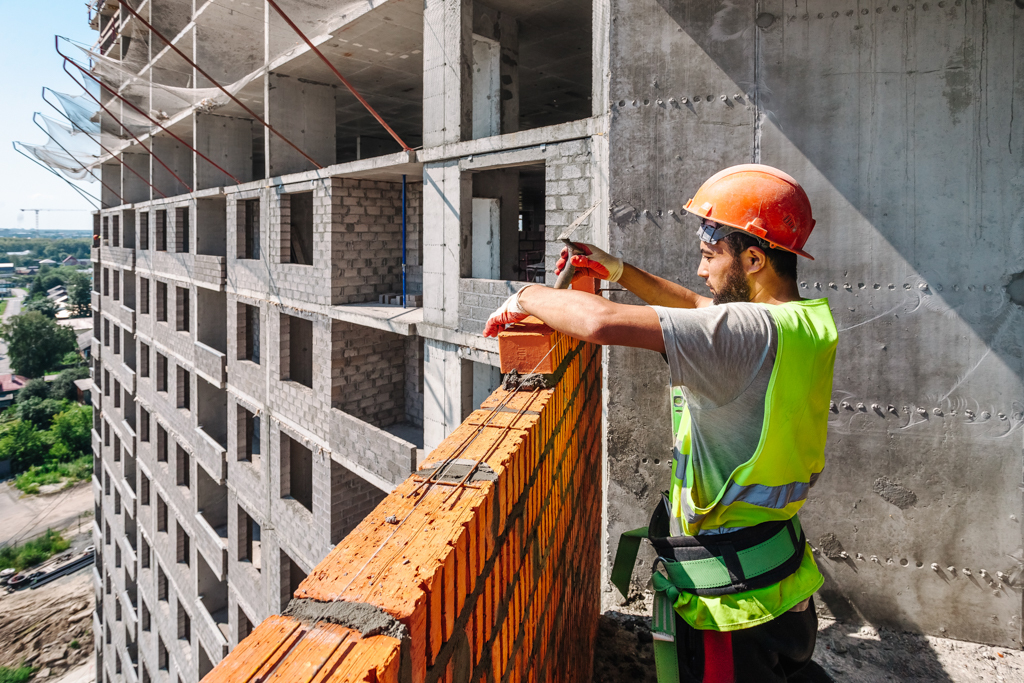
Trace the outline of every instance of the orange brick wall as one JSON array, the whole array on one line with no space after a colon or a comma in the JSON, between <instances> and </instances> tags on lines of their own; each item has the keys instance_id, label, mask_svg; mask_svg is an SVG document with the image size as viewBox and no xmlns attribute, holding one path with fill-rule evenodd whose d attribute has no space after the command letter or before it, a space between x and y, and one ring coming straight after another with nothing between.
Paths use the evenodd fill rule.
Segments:
<instances>
[{"instance_id":1,"label":"orange brick wall","mask_svg":"<svg viewBox=\"0 0 1024 683\"><path fill-rule=\"evenodd\" d=\"M264 622L203 680L208 682L261 680L434 682L439 681L590 681L599 604L601 491L600 424L601 388L599 347L574 341L537 324L517 326L500 339L503 368L528 373L543 358L540 369L558 380L551 389L497 390L427 457L422 467L387 497L311 572L295 593L292 605L304 606L303 617L275 616ZM400 623L386 635L366 630L358 623L339 623L337 608L362 605ZM468 483L427 481L428 469L453 459L467 471L474 466L488 475Z\"/></svg>"}]
</instances>

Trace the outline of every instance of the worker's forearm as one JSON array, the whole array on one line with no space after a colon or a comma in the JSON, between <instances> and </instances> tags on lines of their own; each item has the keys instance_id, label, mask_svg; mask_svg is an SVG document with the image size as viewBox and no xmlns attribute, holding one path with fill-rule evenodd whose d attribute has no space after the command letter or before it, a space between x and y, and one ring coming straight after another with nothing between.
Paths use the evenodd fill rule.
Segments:
<instances>
[{"instance_id":1,"label":"worker's forearm","mask_svg":"<svg viewBox=\"0 0 1024 683\"><path fill-rule=\"evenodd\" d=\"M539 286L532 286L524 289L520 294L519 303L528 313L542 320L546 324L556 330L585 341L594 341L593 318L592 313L598 310L609 302L602 297L584 292L569 290L560 290Z\"/></svg>"},{"instance_id":2,"label":"worker's forearm","mask_svg":"<svg viewBox=\"0 0 1024 683\"><path fill-rule=\"evenodd\" d=\"M542 286L530 286L521 291L519 304L525 311L541 320L551 328L581 340L604 345L609 344L651 349L661 352L665 349L658 315L649 307L613 303L600 296L574 290L558 290Z\"/></svg>"},{"instance_id":3,"label":"worker's forearm","mask_svg":"<svg viewBox=\"0 0 1024 683\"><path fill-rule=\"evenodd\" d=\"M675 283L642 270L628 263L624 263L623 271L619 279L618 283L648 304L679 308L694 308L710 304L710 299L699 295L695 292Z\"/></svg>"}]
</instances>

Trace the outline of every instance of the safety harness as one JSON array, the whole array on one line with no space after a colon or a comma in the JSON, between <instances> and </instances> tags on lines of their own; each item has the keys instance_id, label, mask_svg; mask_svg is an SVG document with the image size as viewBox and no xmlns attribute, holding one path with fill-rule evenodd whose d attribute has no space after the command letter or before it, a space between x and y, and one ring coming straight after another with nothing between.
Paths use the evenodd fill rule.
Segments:
<instances>
[{"instance_id":1,"label":"safety harness","mask_svg":"<svg viewBox=\"0 0 1024 683\"><path fill-rule=\"evenodd\" d=\"M796 572L802 561L806 540L798 518L768 522L726 533L691 536L669 536L669 502L667 494L663 494L648 526L622 533L611 573L612 582L624 597L628 596L629 584L641 543L645 538L651 543L658 555L653 568L654 605L652 619L652 632L658 683L679 683L677 648L675 642L676 616L674 606L681 591L706 596L724 595L757 589L774 584Z\"/></svg>"}]
</instances>

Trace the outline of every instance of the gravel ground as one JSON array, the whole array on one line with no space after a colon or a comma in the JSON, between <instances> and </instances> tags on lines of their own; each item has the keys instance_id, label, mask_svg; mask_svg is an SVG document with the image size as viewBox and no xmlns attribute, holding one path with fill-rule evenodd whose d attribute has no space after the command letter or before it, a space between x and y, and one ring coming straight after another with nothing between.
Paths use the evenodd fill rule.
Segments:
<instances>
[{"instance_id":1,"label":"gravel ground","mask_svg":"<svg viewBox=\"0 0 1024 683\"><path fill-rule=\"evenodd\" d=\"M820 617L814 659L836 682L875 683L889 681L904 683L975 683L981 681L1002 681L1018 683L1024 681L1024 653L1017 650L864 626L844 624ZM605 612L600 619L595 650L593 683L656 683L656 677L649 617L634 613L643 609L643 605L636 603L614 611Z\"/></svg>"},{"instance_id":2,"label":"gravel ground","mask_svg":"<svg viewBox=\"0 0 1024 683\"><path fill-rule=\"evenodd\" d=\"M26 664L37 667L36 680L57 677L70 670L79 668L93 656L92 616L94 605L92 565L88 565L73 574L62 577L37 589L25 589L9 594L0 594L0 665L15 667Z\"/></svg>"}]
</instances>

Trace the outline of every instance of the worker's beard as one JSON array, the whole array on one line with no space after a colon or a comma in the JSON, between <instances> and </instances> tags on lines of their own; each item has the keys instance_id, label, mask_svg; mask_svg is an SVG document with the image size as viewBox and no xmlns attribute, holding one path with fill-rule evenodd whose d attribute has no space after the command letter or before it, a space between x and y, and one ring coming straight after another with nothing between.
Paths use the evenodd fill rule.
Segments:
<instances>
[{"instance_id":1,"label":"worker's beard","mask_svg":"<svg viewBox=\"0 0 1024 683\"><path fill-rule=\"evenodd\" d=\"M736 302L751 302L751 289L744 270L738 258L734 258L732 266L727 275L725 283L721 289L713 293L713 301L714 305Z\"/></svg>"}]
</instances>

